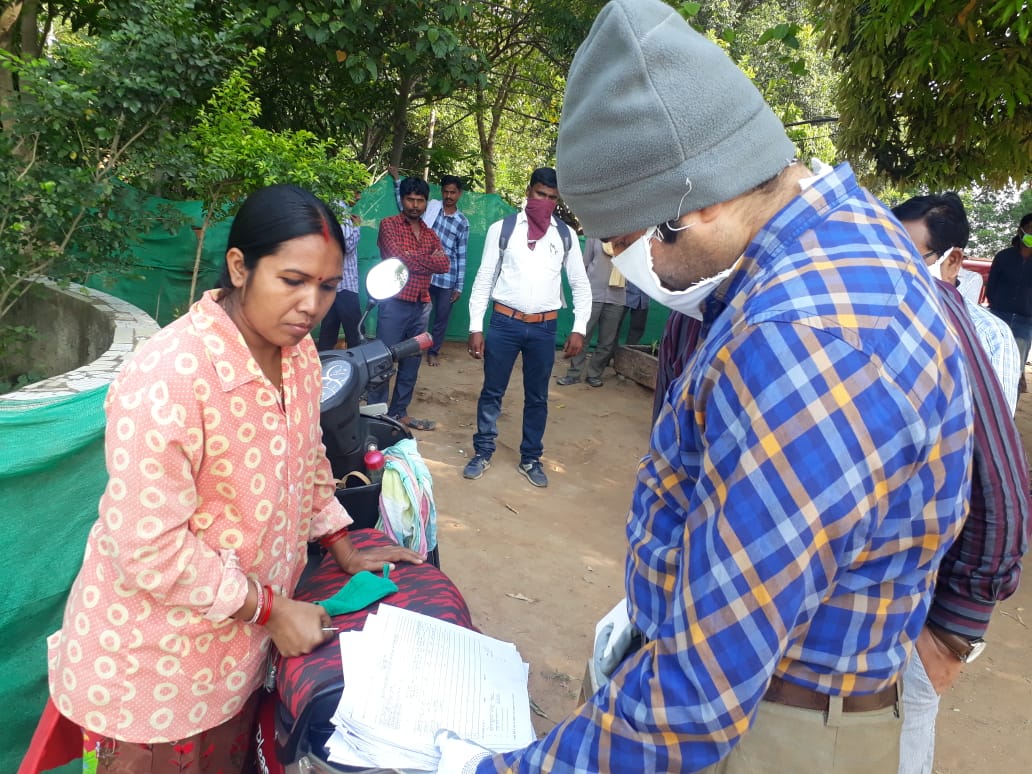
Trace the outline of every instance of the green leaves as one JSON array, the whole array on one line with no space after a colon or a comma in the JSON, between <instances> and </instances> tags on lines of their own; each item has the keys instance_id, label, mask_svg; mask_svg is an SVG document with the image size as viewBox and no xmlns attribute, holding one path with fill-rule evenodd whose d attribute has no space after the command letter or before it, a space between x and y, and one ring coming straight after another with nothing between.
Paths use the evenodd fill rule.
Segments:
<instances>
[{"instance_id":1,"label":"green leaves","mask_svg":"<svg viewBox=\"0 0 1032 774\"><path fill-rule=\"evenodd\" d=\"M258 48L232 71L222 84L216 88L188 136L189 144L196 158L191 175L183 177L183 182L189 192L206 203L207 210L218 218L224 217L231 212L234 204L254 189L277 182L292 182L310 189L330 202L352 199L369 181L365 169L347 156L334 141L321 140L309 131L272 131L256 125L261 115L261 105L252 93L251 80L265 52Z\"/></svg>"},{"instance_id":2,"label":"green leaves","mask_svg":"<svg viewBox=\"0 0 1032 774\"><path fill-rule=\"evenodd\" d=\"M791 49L798 50L800 45L797 35L801 28L799 24L793 23L781 23L764 31L757 42L758 46L771 41L779 41Z\"/></svg>"},{"instance_id":3,"label":"green leaves","mask_svg":"<svg viewBox=\"0 0 1032 774\"><path fill-rule=\"evenodd\" d=\"M693 18L698 15L702 7L702 4L698 2L683 2L678 8L679 12L687 19Z\"/></svg>"},{"instance_id":4,"label":"green leaves","mask_svg":"<svg viewBox=\"0 0 1032 774\"><path fill-rule=\"evenodd\" d=\"M965 0L941 0L935 3L894 0L871 0L862 6L822 3L826 18L823 43L837 57L844 74L835 98L843 121L840 139L843 150L862 165L870 165L876 176L893 181L925 184L935 188L964 187L973 182L1000 184L1032 177L1032 52L1027 44L1029 17L1024 2L1001 0L990 6Z\"/></svg>"},{"instance_id":5,"label":"green leaves","mask_svg":"<svg viewBox=\"0 0 1032 774\"><path fill-rule=\"evenodd\" d=\"M93 21L104 34L72 33L63 29L44 59L36 60L0 55L0 65L16 73L20 97L6 104L5 129L0 135L0 250L7 269L0 278L0 319L24 291L28 274L41 273L57 278L79 278L100 268L117 267L126 256L128 242L151 226L135 195L119 178L147 181L175 145L171 138L191 120L197 107L243 48L238 26L205 16L192 0L134 0L133 4L113 2Z\"/></svg>"},{"instance_id":6,"label":"green leaves","mask_svg":"<svg viewBox=\"0 0 1032 774\"><path fill-rule=\"evenodd\" d=\"M450 95L454 90L472 86L480 76L478 53L461 39L456 29L470 18L472 4L466 0L439 0L432 2L385 0L278 0L279 15L267 18L259 39L270 51L266 64L256 75L255 89L264 106L264 122L270 126L318 128L319 132L350 137L370 154L362 156L368 163L397 123L393 115L399 105L424 104ZM242 0L238 5L261 11L267 0ZM393 138L398 147L406 140L403 133Z\"/></svg>"}]
</instances>

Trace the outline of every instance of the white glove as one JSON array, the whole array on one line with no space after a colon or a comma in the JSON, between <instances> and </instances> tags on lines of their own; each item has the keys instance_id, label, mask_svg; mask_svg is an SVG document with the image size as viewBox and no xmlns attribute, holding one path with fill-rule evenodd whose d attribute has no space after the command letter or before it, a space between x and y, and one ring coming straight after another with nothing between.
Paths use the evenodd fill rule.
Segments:
<instances>
[{"instance_id":1,"label":"white glove","mask_svg":"<svg viewBox=\"0 0 1032 774\"><path fill-rule=\"evenodd\" d=\"M474 774L478 763L491 755L490 751L474 743L460 737L451 731L442 729L437 732L434 741L440 751L440 758L437 770L439 774Z\"/></svg>"},{"instance_id":2,"label":"white glove","mask_svg":"<svg viewBox=\"0 0 1032 774\"><path fill-rule=\"evenodd\" d=\"M596 624L592 666L594 677L600 687L606 684L612 674L625 656L634 633L634 629L629 619L627 599L623 598Z\"/></svg>"}]
</instances>

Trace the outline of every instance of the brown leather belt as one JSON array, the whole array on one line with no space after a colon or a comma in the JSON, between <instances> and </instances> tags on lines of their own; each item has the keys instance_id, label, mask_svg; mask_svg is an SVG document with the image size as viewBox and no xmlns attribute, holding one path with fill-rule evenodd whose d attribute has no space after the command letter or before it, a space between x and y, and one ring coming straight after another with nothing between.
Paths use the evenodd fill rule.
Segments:
<instances>
[{"instance_id":1,"label":"brown leather belt","mask_svg":"<svg viewBox=\"0 0 1032 774\"><path fill-rule=\"evenodd\" d=\"M827 712L829 708L829 695L784 680L778 676L774 676L762 700L806 710ZM870 694L842 696L842 711L848 713L877 711L893 706L897 701L897 686L895 684L877 693Z\"/></svg>"},{"instance_id":2,"label":"brown leather belt","mask_svg":"<svg viewBox=\"0 0 1032 774\"><path fill-rule=\"evenodd\" d=\"M557 310L528 314L519 311L498 302L494 302L493 307L494 311L514 319L527 323L540 323L557 319L558 314Z\"/></svg>"}]
</instances>

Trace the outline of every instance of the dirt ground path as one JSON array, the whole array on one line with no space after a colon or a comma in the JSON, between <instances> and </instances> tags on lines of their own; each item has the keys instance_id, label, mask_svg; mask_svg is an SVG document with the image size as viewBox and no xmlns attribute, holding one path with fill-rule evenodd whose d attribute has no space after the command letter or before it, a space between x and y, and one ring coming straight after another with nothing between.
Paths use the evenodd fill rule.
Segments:
<instances>
[{"instance_id":1,"label":"dirt ground path","mask_svg":"<svg viewBox=\"0 0 1032 774\"><path fill-rule=\"evenodd\" d=\"M624 526L637 463L646 446L651 416L651 392L608 371L602 389L580 384L560 388L552 381L543 463L551 484L545 489L535 489L516 471L521 430L522 374L516 367L499 424L499 447L485 476L476 482L462 479L462 468L470 456L482 370L459 343L447 343L438 368L421 367L411 414L437 420L437 430L418 434L419 447L433 475L439 522L442 567L460 588L482 632L515 643L530 667L530 694L538 712L533 719L538 733L546 732L575 707L596 621L622 597L626 544ZM941 701L935 770L940 774L1004 773L1028 770L1032 754L1032 585L1027 581L1014 597L998 606L988 637L989 648ZM1020 396L1017 418L1028 451L1032 445L1032 395ZM564 374L565 364L558 356L554 375Z\"/></svg>"}]
</instances>

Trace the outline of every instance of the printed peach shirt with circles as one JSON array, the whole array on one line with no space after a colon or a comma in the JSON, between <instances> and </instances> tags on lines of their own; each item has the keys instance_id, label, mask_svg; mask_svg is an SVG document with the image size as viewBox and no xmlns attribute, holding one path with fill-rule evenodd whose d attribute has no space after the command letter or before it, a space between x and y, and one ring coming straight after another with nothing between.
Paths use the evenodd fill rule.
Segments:
<instances>
[{"instance_id":1,"label":"printed peach shirt with circles","mask_svg":"<svg viewBox=\"0 0 1032 774\"><path fill-rule=\"evenodd\" d=\"M352 521L336 498L319 426L321 375L316 349L309 336L282 354L283 409L274 386L262 373L233 322L216 303L219 291L209 291L183 316L146 342L115 380L107 396L106 458L109 480L99 506L99 518L89 534L83 565L70 593L61 630L48 637L50 692L60 712L84 728L124 741L156 743L177 740L214 727L233 717L260 683L270 640L264 629L229 618L245 603L248 576L270 585L279 594L292 594L307 558L306 542L345 527Z\"/></svg>"}]
</instances>

